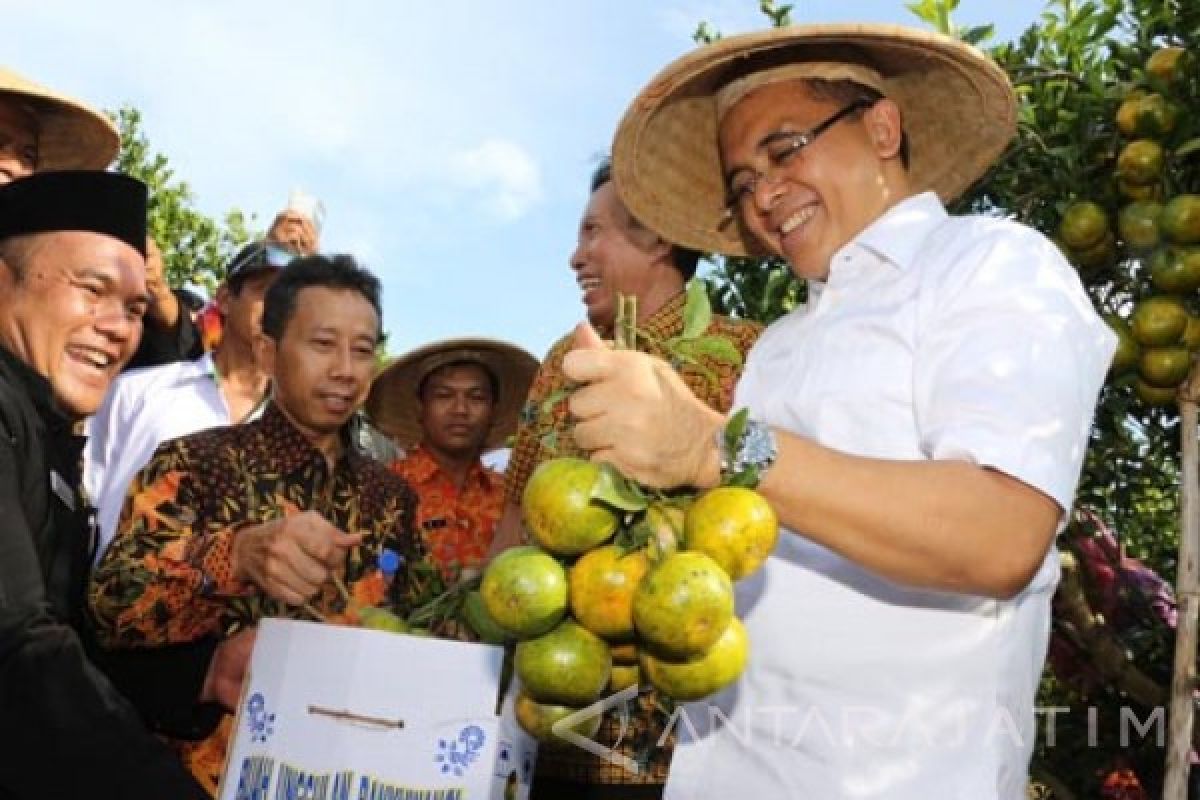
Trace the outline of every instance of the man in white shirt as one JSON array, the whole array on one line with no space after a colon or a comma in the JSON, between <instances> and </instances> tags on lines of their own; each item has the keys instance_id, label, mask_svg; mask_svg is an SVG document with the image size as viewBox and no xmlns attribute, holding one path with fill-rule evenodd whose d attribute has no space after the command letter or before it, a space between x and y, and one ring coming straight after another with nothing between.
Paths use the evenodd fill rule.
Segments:
<instances>
[{"instance_id":1,"label":"man in white shirt","mask_svg":"<svg viewBox=\"0 0 1200 800\"><path fill-rule=\"evenodd\" d=\"M99 528L96 562L112 540L128 485L162 442L202 430L244 421L259 408L269 381L255 358L254 345L260 330L264 293L294 254L268 242L256 242L243 247L230 263L225 280L215 298L222 315L222 336L217 348L197 359L130 371L116 379L100 410L90 422L89 437L84 456L85 486L97 508Z\"/></svg>"},{"instance_id":2,"label":"man in white shirt","mask_svg":"<svg viewBox=\"0 0 1200 800\"><path fill-rule=\"evenodd\" d=\"M684 706L666 796L1009 800L1023 798L1034 736L1034 695L1044 660L1058 563L1053 541L1073 498L1097 396L1115 343L1074 274L1052 243L1031 229L996 217L950 217L942 207L984 174L1015 132L1015 99L1004 72L971 47L949 38L894 26L822 24L730 37L683 57L662 72L630 106L614 143L614 180L630 212L669 239L707 252L781 256L808 285L808 302L770 327L748 357L733 408L748 408L751 420L736 442L724 443L727 419L695 400L666 364L637 353L607 350L585 325L563 369L583 386L570 399L578 444L645 485L710 487L737 472L751 473L785 527L763 570L737 584L737 601L752 643L748 667L739 682L702 705Z\"/></svg>"}]
</instances>

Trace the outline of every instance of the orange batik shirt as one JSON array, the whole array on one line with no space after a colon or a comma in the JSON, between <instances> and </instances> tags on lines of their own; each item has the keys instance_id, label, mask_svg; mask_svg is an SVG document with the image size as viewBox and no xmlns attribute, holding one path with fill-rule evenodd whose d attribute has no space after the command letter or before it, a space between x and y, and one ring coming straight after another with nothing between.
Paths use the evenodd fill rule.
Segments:
<instances>
[{"instance_id":1,"label":"orange batik shirt","mask_svg":"<svg viewBox=\"0 0 1200 800\"><path fill-rule=\"evenodd\" d=\"M391 470L405 480L417 495L417 516L416 525L429 561L439 567L445 577L450 578L464 569L477 569L481 566L493 538L502 509L504 492L502 475L486 468L478 461L470 467L463 487L459 489L424 445L418 445L403 458L391 464Z\"/></svg>"}]
</instances>

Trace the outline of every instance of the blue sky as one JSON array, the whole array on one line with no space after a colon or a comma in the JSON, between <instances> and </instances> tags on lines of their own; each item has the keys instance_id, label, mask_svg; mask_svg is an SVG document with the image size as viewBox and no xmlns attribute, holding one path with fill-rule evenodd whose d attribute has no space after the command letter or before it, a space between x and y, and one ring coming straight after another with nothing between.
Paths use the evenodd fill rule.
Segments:
<instances>
[{"instance_id":1,"label":"blue sky","mask_svg":"<svg viewBox=\"0 0 1200 800\"><path fill-rule=\"evenodd\" d=\"M327 208L323 250L353 253L381 277L392 353L449 336L480 335L511 340L539 356L582 317L580 295L567 264L592 167L609 145L616 122L635 92L666 63L692 47L691 33L702 19L728 35L765 26L756 0L461 0L451 3L367 0L0 0L9 29L4 59L13 70L108 109L129 103L142 111L148 138L192 187L201 210L216 215L237 206L266 224L296 186L320 196ZM921 24L897 0L796 0L794 22L875 21ZM1045 0L963 0L955 20L962 25L995 22L1000 40L1014 38L1039 16Z\"/></svg>"}]
</instances>

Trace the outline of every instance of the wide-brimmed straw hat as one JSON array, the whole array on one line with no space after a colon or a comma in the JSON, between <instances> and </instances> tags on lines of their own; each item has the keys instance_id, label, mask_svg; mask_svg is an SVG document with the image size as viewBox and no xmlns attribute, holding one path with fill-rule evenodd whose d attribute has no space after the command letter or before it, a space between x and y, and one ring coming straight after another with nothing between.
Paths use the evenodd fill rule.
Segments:
<instances>
[{"instance_id":1,"label":"wide-brimmed straw hat","mask_svg":"<svg viewBox=\"0 0 1200 800\"><path fill-rule=\"evenodd\" d=\"M375 377L364 408L373 424L404 447L418 443L422 437L419 415L418 390L423 380L440 367L459 362L478 363L497 379L498 394L493 423L484 445L486 450L501 446L515 429L530 386L539 366L539 360L519 347L506 342L483 338L460 338L430 343L393 360Z\"/></svg>"},{"instance_id":2,"label":"wide-brimmed straw hat","mask_svg":"<svg viewBox=\"0 0 1200 800\"><path fill-rule=\"evenodd\" d=\"M761 255L761 249L735 216L726 212L726 189L718 148L717 98L724 88L750 74L804 61L814 65L807 77L848 78L871 85L898 104L910 149L909 177L915 191L934 190L946 203L957 197L981 177L1004 150L1016 130L1016 98L1004 70L977 49L947 36L894 25L870 24L823 24L795 26L725 38L689 53L667 66L637 95L621 121L613 146L613 178L622 200L635 218L671 242L700 250L731 255Z\"/></svg>"},{"instance_id":3,"label":"wide-brimmed straw hat","mask_svg":"<svg viewBox=\"0 0 1200 800\"><path fill-rule=\"evenodd\" d=\"M47 171L68 170L97 170L106 168L116 157L119 146L118 130L106 116L81 102L35 83L4 67L0 67L0 99L12 99L29 110L38 124L38 169Z\"/></svg>"}]
</instances>

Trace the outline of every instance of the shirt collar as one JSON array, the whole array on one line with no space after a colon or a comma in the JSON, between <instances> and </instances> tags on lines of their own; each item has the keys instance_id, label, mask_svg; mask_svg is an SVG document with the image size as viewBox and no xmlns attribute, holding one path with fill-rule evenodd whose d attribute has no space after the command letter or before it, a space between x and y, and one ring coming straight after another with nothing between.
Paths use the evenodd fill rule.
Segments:
<instances>
[{"instance_id":1,"label":"shirt collar","mask_svg":"<svg viewBox=\"0 0 1200 800\"><path fill-rule=\"evenodd\" d=\"M425 445L421 443L412 448L408 453L405 459L406 471L416 482L425 483L436 477L445 475L439 463ZM491 489L493 480L492 476L488 470L484 468L479 458L469 467L466 479L467 484L478 483L485 489Z\"/></svg>"},{"instance_id":2,"label":"shirt collar","mask_svg":"<svg viewBox=\"0 0 1200 800\"><path fill-rule=\"evenodd\" d=\"M850 247L861 247L903 270L909 269L916 260L928 234L949 216L935 193L925 192L907 198L898 203L874 221L843 249L835 258Z\"/></svg>"}]
</instances>

